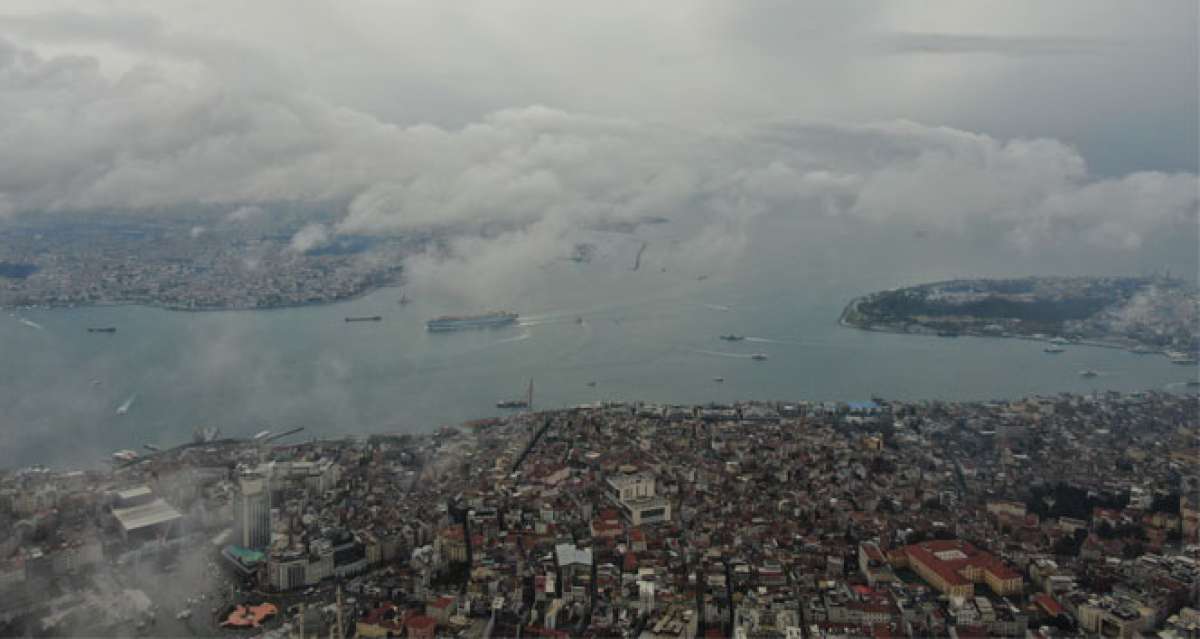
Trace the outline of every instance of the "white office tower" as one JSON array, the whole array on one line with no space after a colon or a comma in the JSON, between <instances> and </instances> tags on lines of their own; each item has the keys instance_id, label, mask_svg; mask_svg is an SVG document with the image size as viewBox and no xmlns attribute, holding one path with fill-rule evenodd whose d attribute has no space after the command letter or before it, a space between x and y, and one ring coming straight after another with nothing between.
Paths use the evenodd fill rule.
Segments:
<instances>
[{"instance_id":1,"label":"white office tower","mask_svg":"<svg viewBox=\"0 0 1200 639\"><path fill-rule=\"evenodd\" d=\"M245 473L240 476L240 491L237 513L241 544L245 548L261 549L269 547L271 539L271 513L270 496L267 481L262 475L255 473Z\"/></svg>"}]
</instances>

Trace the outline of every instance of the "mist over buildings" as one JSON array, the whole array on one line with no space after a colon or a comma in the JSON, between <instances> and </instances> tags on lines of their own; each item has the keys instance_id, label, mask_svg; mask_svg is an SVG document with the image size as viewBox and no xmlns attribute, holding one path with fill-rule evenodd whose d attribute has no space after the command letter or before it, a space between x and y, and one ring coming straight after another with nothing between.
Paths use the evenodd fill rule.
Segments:
<instances>
[{"instance_id":1,"label":"mist over buildings","mask_svg":"<svg viewBox=\"0 0 1200 639\"><path fill-rule=\"evenodd\" d=\"M1095 255L1138 253L1153 234L1196 233L1196 13L1193 3L1040 5L1036 21L1011 4L974 7L874 4L848 9L824 5L759 3L571 9L518 3L511 8L347 7L341 12L288 6L286 22L267 3L237 9L239 24L217 28L210 17L153 3L116 3L106 7L42 2L7 6L0 28L0 215L111 209L158 214L174 205L228 205L228 221L248 220L278 201L336 201L335 226L306 225L291 240L294 251L311 250L337 235L443 230L456 239L410 264L413 276L460 280L465 273L511 278L569 251L590 228L653 218L669 218L679 254L712 258L745 250L748 228L764 216L844 219L913 228L951 240L984 235L1015 256L1073 248Z\"/></svg>"}]
</instances>

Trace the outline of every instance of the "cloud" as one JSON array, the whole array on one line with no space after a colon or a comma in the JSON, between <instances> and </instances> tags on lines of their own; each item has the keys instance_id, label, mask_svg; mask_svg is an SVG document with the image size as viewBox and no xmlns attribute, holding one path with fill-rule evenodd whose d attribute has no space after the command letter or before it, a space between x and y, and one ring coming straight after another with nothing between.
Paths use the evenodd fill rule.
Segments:
<instances>
[{"instance_id":1,"label":"cloud","mask_svg":"<svg viewBox=\"0 0 1200 639\"><path fill-rule=\"evenodd\" d=\"M657 217L670 218L670 242L655 244L654 255L669 261L730 260L747 250L755 222L764 215L795 219L839 219L911 227L990 242L1024 253L1073 246L1096 252L1136 253L1149 235L1196 221L1196 174L1144 171L1111 177L1093 177L1078 149L1052 138L1000 138L960 129L896 119L864 124L788 118L700 128L538 106L502 109L459 127L393 124L274 82L253 91L215 76L178 77L142 64L110 79L96 58L73 55L46 56L0 41L0 201L11 212L120 208L154 212L171 205L204 203L230 206L229 221L249 220L279 201L343 201L346 207L334 224L305 226L290 241L293 252L319 248L336 234L391 234L436 229L454 236L439 249L411 260L410 277L469 280L478 293L488 281L510 281L569 253L583 231ZM119 22L99 30L105 33L126 28ZM155 35L148 47L171 39Z\"/></svg>"},{"instance_id":2,"label":"cloud","mask_svg":"<svg viewBox=\"0 0 1200 639\"><path fill-rule=\"evenodd\" d=\"M228 222L243 222L259 218L265 213L263 207L252 205L238 207L228 213L224 219Z\"/></svg>"},{"instance_id":3,"label":"cloud","mask_svg":"<svg viewBox=\"0 0 1200 639\"><path fill-rule=\"evenodd\" d=\"M324 225L316 223L312 223L306 225L294 234L289 243L289 249L294 252L299 253L305 253L309 251L323 246L329 242L329 234L327 229Z\"/></svg>"},{"instance_id":4,"label":"cloud","mask_svg":"<svg viewBox=\"0 0 1200 639\"><path fill-rule=\"evenodd\" d=\"M984 54L1022 57L1033 56L1085 55L1102 53L1111 48L1125 46L1124 42L1108 38L1057 36L1020 36L980 34L902 32L880 36L881 50L886 53L899 54L948 54L952 55L969 54Z\"/></svg>"}]
</instances>

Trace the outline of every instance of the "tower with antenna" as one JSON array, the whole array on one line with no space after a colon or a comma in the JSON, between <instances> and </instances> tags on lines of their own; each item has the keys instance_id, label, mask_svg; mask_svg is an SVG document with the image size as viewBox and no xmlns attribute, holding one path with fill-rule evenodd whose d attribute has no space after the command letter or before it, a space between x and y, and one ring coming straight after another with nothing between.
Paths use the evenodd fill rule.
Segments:
<instances>
[{"instance_id":1,"label":"tower with antenna","mask_svg":"<svg viewBox=\"0 0 1200 639\"><path fill-rule=\"evenodd\" d=\"M532 411L533 407L533 399L534 387L533 380L534 379L530 378L527 390L526 403L528 410Z\"/></svg>"}]
</instances>

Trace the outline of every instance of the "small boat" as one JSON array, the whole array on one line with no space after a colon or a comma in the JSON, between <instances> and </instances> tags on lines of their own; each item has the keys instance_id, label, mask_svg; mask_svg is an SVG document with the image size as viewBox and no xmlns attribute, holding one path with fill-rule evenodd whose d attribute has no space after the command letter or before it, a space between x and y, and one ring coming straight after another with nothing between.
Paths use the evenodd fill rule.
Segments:
<instances>
[{"instance_id":1,"label":"small boat","mask_svg":"<svg viewBox=\"0 0 1200 639\"><path fill-rule=\"evenodd\" d=\"M398 304L402 306L406 305L412 301L408 299L406 295L402 292L400 299L398 300Z\"/></svg>"},{"instance_id":2,"label":"small boat","mask_svg":"<svg viewBox=\"0 0 1200 639\"><path fill-rule=\"evenodd\" d=\"M954 330L940 330L935 334L940 337L947 337L952 338L959 337L959 332Z\"/></svg>"},{"instance_id":3,"label":"small boat","mask_svg":"<svg viewBox=\"0 0 1200 639\"><path fill-rule=\"evenodd\" d=\"M594 381L590 381L586 383L588 387L594 387L596 386L596 382Z\"/></svg>"},{"instance_id":4,"label":"small boat","mask_svg":"<svg viewBox=\"0 0 1200 639\"><path fill-rule=\"evenodd\" d=\"M136 398L137 394L132 394L117 408L116 413L118 415L124 415L128 413L134 402Z\"/></svg>"},{"instance_id":5,"label":"small boat","mask_svg":"<svg viewBox=\"0 0 1200 639\"><path fill-rule=\"evenodd\" d=\"M584 321L582 317L577 317L575 321L577 325L578 324L581 325L585 322Z\"/></svg>"},{"instance_id":6,"label":"small boat","mask_svg":"<svg viewBox=\"0 0 1200 639\"><path fill-rule=\"evenodd\" d=\"M721 335L720 338L721 340L730 341L741 341L745 339L745 337L740 335L734 334L729 334L725 335Z\"/></svg>"},{"instance_id":7,"label":"small boat","mask_svg":"<svg viewBox=\"0 0 1200 639\"><path fill-rule=\"evenodd\" d=\"M93 333L115 333L117 329L114 327L88 327L86 332Z\"/></svg>"},{"instance_id":8,"label":"small boat","mask_svg":"<svg viewBox=\"0 0 1200 639\"><path fill-rule=\"evenodd\" d=\"M713 381L719 383L725 382L725 378L720 376L716 376L718 377L713 377Z\"/></svg>"},{"instance_id":9,"label":"small boat","mask_svg":"<svg viewBox=\"0 0 1200 639\"><path fill-rule=\"evenodd\" d=\"M1051 346L1043 349L1043 352L1051 354L1056 354L1064 352L1065 349L1057 346Z\"/></svg>"},{"instance_id":10,"label":"small boat","mask_svg":"<svg viewBox=\"0 0 1200 639\"><path fill-rule=\"evenodd\" d=\"M769 359L767 354L761 353L755 353L750 356L752 360L761 361Z\"/></svg>"},{"instance_id":11,"label":"small boat","mask_svg":"<svg viewBox=\"0 0 1200 639\"><path fill-rule=\"evenodd\" d=\"M345 322L365 322L372 321L377 322L382 320L381 316L376 315L374 316L348 317L345 318Z\"/></svg>"},{"instance_id":12,"label":"small boat","mask_svg":"<svg viewBox=\"0 0 1200 639\"><path fill-rule=\"evenodd\" d=\"M92 379L91 381L91 385L93 386L97 386L101 385L101 380L97 379Z\"/></svg>"},{"instance_id":13,"label":"small boat","mask_svg":"<svg viewBox=\"0 0 1200 639\"><path fill-rule=\"evenodd\" d=\"M507 408L511 409L528 407L528 403L526 400L516 399L509 400L503 400L496 403L496 408Z\"/></svg>"},{"instance_id":14,"label":"small boat","mask_svg":"<svg viewBox=\"0 0 1200 639\"><path fill-rule=\"evenodd\" d=\"M1200 380L1190 380L1185 383L1189 387L1200 387Z\"/></svg>"},{"instance_id":15,"label":"small boat","mask_svg":"<svg viewBox=\"0 0 1200 639\"><path fill-rule=\"evenodd\" d=\"M1080 376L1087 378L1093 378L1098 376L1098 373L1095 371L1090 369L1086 369L1079 372Z\"/></svg>"}]
</instances>

